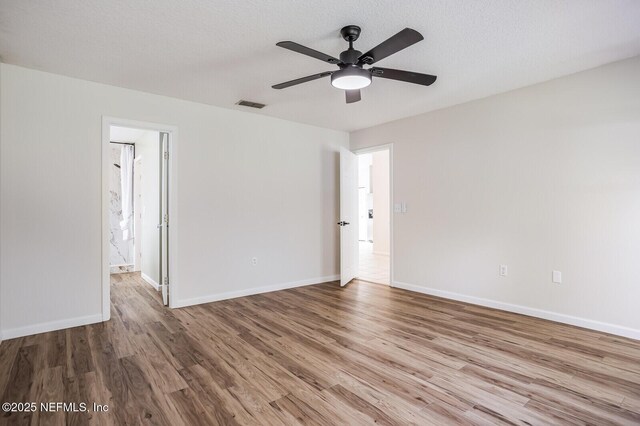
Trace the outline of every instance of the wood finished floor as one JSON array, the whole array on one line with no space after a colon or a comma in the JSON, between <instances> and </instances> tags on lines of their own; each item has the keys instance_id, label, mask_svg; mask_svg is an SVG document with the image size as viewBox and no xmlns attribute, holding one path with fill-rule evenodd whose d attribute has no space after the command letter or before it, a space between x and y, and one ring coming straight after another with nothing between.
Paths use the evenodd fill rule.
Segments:
<instances>
[{"instance_id":1,"label":"wood finished floor","mask_svg":"<svg viewBox=\"0 0 640 426\"><path fill-rule=\"evenodd\" d=\"M174 310L162 309L154 290L133 273L113 277L111 322L9 340L0 344L0 389L2 401L83 402L109 404L109 413L13 413L0 416L1 424L160 424L164 425L279 424L353 425L358 424L543 424L640 424L640 342L508 313L357 281L342 289L334 282Z\"/></svg>"}]
</instances>

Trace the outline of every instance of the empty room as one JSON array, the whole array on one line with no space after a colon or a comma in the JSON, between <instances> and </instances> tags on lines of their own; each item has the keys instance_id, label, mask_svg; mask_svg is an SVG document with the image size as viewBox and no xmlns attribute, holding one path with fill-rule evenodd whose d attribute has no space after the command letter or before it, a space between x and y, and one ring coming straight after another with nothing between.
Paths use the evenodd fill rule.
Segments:
<instances>
[{"instance_id":1,"label":"empty room","mask_svg":"<svg viewBox=\"0 0 640 426\"><path fill-rule=\"evenodd\" d=\"M356 1L0 0L0 425L640 425L640 2L635 0L462 0Z\"/></svg>"}]
</instances>

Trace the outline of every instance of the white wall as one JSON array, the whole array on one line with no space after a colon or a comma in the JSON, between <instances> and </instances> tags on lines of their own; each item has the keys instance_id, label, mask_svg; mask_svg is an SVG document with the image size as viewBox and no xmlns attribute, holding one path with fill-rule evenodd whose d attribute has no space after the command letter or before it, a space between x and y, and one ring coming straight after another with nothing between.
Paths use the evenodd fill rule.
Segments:
<instances>
[{"instance_id":1,"label":"white wall","mask_svg":"<svg viewBox=\"0 0 640 426\"><path fill-rule=\"evenodd\" d=\"M0 157L0 283L3 336L8 337L101 320L101 230L102 204L101 121L103 115L178 126L179 131L177 179L179 235L171 247L176 247L179 276L175 280L173 297L179 304L194 303L253 291L257 287L320 281L334 277L339 268L337 222L338 147L349 144L346 133L104 85L3 64L0 85L1 136ZM254 268L249 261L254 255L260 260Z\"/></svg>"},{"instance_id":2,"label":"white wall","mask_svg":"<svg viewBox=\"0 0 640 426\"><path fill-rule=\"evenodd\" d=\"M473 301L608 330L640 338L640 260L640 57L630 59L515 91L351 133L351 149L394 142L394 199L407 202L407 213L394 215L395 285ZM563 284L551 283L552 270L563 271ZM509 276L498 276L499 263L509 265Z\"/></svg>"},{"instance_id":3,"label":"white wall","mask_svg":"<svg viewBox=\"0 0 640 426\"><path fill-rule=\"evenodd\" d=\"M372 166L371 170L373 186L373 211L374 215L373 222L373 252L376 254L390 255L390 212L389 197L390 193L389 180L389 150L384 150L372 153Z\"/></svg>"},{"instance_id":4,"label":"white wall","mask_svg":"<svg viewBox=\"0 0 640 426\"><path fill-rule=\"evenodd\" d=\"M372 155L368 153L358 155L358 187L365 189L368 194L371 190L371 176L370 176L372 160Z\"/></svg>"},{"instance_id":5,"label":"white wall","mask_svg":"<svg viewBox=\"0 0 640 426\"><path fill-rule=\"evenodd\" d=\"M373 209L373 195L371 192L371 176L372 154L362 154L357 156L358 160L358 224L359 228L358 233L358 239L361 241L371 241L373 238L373 220L369 218L369 209Z\"/></svg>"},{"instance_id":6,"label":"white wall","mask_svg":"<svg viewBox=\"0 0 640 426\"><path fill-rule=\"evenodd\" d=\"M147 131L136 142L136 157L142 157L142 177L141 181L142 203L142 220L141 245L142 249L141 256L141 272L157 284L161 282L160 273L160 234L157 226L160 222L160 145L159 132Z\"/></svg>"}]
</instances>

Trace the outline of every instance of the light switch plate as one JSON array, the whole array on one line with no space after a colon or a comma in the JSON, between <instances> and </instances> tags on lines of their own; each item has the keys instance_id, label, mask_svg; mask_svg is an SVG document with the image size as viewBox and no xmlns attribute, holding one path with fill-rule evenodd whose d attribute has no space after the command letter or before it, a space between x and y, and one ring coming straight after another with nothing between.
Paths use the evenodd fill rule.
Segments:
<instances>
[{"instance_id":1,"label":"light switch plate","mask_svg":"<svg viewBox=\"0 0 640 426\"><path fill-rule=\"evenodd\" d=\"M562 283L562 275L561 271L552 271L552 281L555 283Z\"/></svg>"},{"instance_id":2,"label":"light switch plate","mask_svg":"<svg viewBox=\"0 0 640 426\"><path fill-rule=\"evenodd\" d=\"M402 211L402 204L400 203L395 203L394 206L394 213L401 213Z\"/></svg>"},{"instance_id":3,"label":"light switch plate","mask_svg":"<svg viewBox=\"0 0 640 426\"><path fill-rule=\"evenodd\" d=\"M402 212L402 213L406 213L407 211L407 207L406 202L402 202L401 206Z\"/></svg>"},{"instance_id":4,"label":"light switch plate","mask_svg":"<svg viewBox=\"0 0 640 426\"><path fill-rule=\"evenodd\" d=\"M507 265L500 265L499 270L500 277L501 276L507 276L508 274L508 269Z\"/></svg>"}]
</instances>

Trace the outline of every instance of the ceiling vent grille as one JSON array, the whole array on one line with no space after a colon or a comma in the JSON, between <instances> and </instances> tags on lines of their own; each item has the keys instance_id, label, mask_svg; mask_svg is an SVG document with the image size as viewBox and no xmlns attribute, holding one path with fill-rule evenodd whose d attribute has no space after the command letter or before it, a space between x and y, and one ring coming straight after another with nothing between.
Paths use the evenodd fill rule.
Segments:
<instances>
[{"instance_id":1,"label":"ceiling vent grille","mask_svg":"<svg viewBox=\"0 0 640 426\"><path fill-rule=\"evenodd\" d=\"M253 108L260 109L264 108L267 105L260 103L243 100L241 100L237 102L236 105L244 106Z\"/></svg>"}]
</instances>

